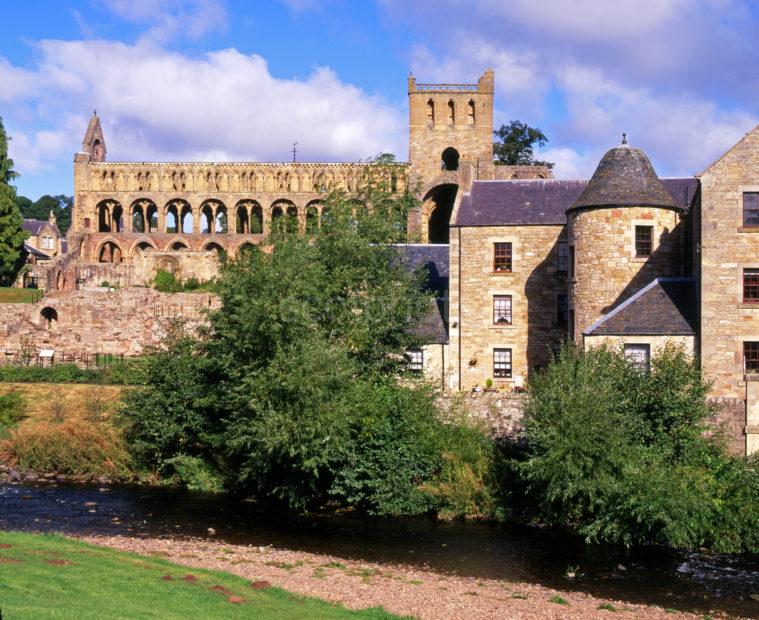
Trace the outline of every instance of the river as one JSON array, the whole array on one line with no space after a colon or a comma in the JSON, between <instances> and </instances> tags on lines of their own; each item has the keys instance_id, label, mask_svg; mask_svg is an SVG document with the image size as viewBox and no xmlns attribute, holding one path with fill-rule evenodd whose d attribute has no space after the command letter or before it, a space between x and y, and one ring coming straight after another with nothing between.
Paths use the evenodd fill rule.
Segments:
<instances>
[{"instance_id":1,"label":"river","mask_svg":"<svg viewBox=\"0 0 759 620\"><path fill-rule=\"evenodd\" d=\"M578 537L534 527L472 523L440 523L425 519L364 519L353 516L289 517L264 511L252 503L241 503L225 497L172 489L122 485L108 486L25 484L21 485L0 485L0 529L48 532L156 537L201 537L237 544L259 545L335 555L346 559L419 566L438 572L485 578L527 581L559 589L585 591L597 596L704 612L710 609L759 618L759 601L750 598L759 594L759 557L730 556L652 548L630 550L614 546L586 544Z\"/></svg>"}]
</instances>

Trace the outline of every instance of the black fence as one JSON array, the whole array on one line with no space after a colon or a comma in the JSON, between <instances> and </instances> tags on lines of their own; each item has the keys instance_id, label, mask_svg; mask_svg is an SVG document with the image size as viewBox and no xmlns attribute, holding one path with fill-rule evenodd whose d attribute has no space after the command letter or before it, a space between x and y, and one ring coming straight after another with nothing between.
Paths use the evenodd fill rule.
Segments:
<instances>
[{"instance_id":1,"label":"black fence","mask_svg":"<svg viewBox=\"0 0 759 620\"><path fill-rule=\"evenodd\" d=\"M55 350L51 356L35 350L4 349L0 364L5 365L32 366L49 366L63 363L74 364L81 368L96 369L104 369L116 365L124 363L125 358L124 354L103 353L71 352Z\"/></svg>"}]
</instances>

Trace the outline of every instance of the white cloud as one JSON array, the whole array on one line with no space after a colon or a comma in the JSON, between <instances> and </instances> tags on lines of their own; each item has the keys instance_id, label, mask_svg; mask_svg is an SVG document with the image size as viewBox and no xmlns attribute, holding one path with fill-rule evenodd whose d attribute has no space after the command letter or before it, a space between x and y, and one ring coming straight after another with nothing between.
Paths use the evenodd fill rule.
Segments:
<instances>
[{"instance_id":1,"label":"white cloud","mask_svg":"<svg viewBox=\"0 0 759 620\"><path fill-rule=\"evenodd\" d=\"M146 39L169 43L171 38L178 34L193 39L198 39L212 32L226 29L228 18L225 3L221 0L105 0L105 4L118 18L140 25L148 25L150 29L143 35Z\"/></svg>"},{"instance_id":2,"label":"white cloud","mask_svg":"<svg viewBox=\"0 0 759 620\"><path fill-rule=\"evenodd\" d=\"M387 150L405 158L405 124L401 111L351 85L343 83L330 68L317 68L305 80L283 79L272 76L263 57L244 54L232 49L217 51L200 58L190 58L143 40L133 45L102 41L44 41L38 44L39 66L23 75L35 83L44 84L27 103L36 106L39 118L50 119L50 126L33 136L21 131L14 147L20 172L40 169L61 153L55 150L62 142L72 154L78 149L92 108L97 109L103 124L110 160L236 160L287 161L294 141L298 141L299 160L354 161ZM0 83L17 79L16 69L5 63L0 65ZM28 89L16 88L15 99L31 96Z\"/></svg>"},{"instance_id":3,"label":"white cloud","mask_svg":"<svg viewBox=\"0 0 759 620\"><path fill-rule=\"evenodd\" d=\"M22 171L26 174L33 174L43 171L49 167L51 163L65 154L67 145L65 134L59 131L40 130L29 134L19 131L14 131L13 126L6 127L7 133L11 135L11 140L9 144L9 155L14 161L14 169L18 172Z\"/></svg>"}]
</instances>

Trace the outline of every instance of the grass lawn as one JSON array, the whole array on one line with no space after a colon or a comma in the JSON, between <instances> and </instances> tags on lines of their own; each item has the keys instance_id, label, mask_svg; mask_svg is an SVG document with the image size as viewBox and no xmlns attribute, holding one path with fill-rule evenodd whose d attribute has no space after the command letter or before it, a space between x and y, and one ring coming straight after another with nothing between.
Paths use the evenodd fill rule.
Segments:
<instances>
[{"instance_id":1,"label":"grass lawn","mask_svg":"<svg viewBox=\"0 0 759 620\"><path fill-rule=\"evenodd\" d=\"M15 620L48 618L111 619L159 618L166 619L308 618L319 619L361 618L378 620L396 618L378 608L355 612L315 599L301 597L276 588L254 589L246 580L230 574L179 566L163 560L97 547L61 536L4 532L0 532L0 609L3 617Z\"/></svg>"},{"instance_id":2,"label":"grass lawn","mask_svg":"<svg viewBox=\"0 0 759 620\"><path fill-rule=\"evenodd\" d=\"M36 289L0 287L0 303L35 303L42 297L43 291Z\"/></svg>"}]
</instances>

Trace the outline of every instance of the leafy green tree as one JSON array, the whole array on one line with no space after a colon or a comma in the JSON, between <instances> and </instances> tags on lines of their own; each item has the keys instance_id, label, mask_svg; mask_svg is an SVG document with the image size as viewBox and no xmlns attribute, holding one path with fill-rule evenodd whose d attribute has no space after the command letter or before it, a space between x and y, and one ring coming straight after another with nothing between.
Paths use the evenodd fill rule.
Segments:
<instances>
[{"instance_id":1,"label":"leafy green tree","mask_svg":"<svg viewBox=\"0 0 759 620\"><path fill-rule=\"evenodd\" d=\"M496 163L508 165L539 165L553 168L554 163L536 160L534 154L535 145L542 148L547 144L549 138L538 128L534 128L519 120L513 120L507 125L503 125L493 132L496 138L493 150Z\"/></svg>"},{"instance_id":2,"label":"leafy green tree","mask_svg":"<svg viewBox=\"0 0 759 620\"><path fill-rule=\"evenodd\" d=\"M676 347L669 347L653 358L650 373L644 373L626 360L620 351L610 348L596 348L586 351L568 345L548 368L532 380L525 415L525 424L528 447L525 458L515 465L525 487L524 516L546 523L573 527L590 540L630 545L654 543L686 548L704 545L730 552L759 550L756 525L759 514L759 472L756 461L727 456L719 442L710 437L707 419L713 412L705 400L710 387L703 380L698 363Z\"/></svg>"},{"instance_id":3,"label":"leafy green tree","mask_svg":"<svg viewBox=\"0 0 759 620\"><path fill-rule=\"evenodd\" d=\"M22 228L23 219L16 203L16 190L10 183L18 176L13 170L13 160L8 157L8 138L0 117L0 281L8 282L12 280L24 261L23 243L26 235Z\"/></svg>"},{"instance_id":4,"label":"leafy green tree","mask_svg":"<svg viewBox=\"0 0 759 620\"><path fill-rule=\"evenodd\" d=\"M69 228L71 223L71 216L73 205L73 197L62 195L53 196L49 195L43 195L37 201L33 202L28 198L24 196L18 196L16 201L22 214L25 218L41 220L47 220L51 211L55 215L60 232L65 234Z\"/></svg>"},{"instance_id":5,"label":"leafy green tree","mask_svg":"<svg viewBox=\"0 0 759 620\"><path fill-rule=\"evenodd\" d=\"M469 463L469 454L486 463L492 454L492 443L479 431L459 422L441 423L430 386L406 374L405 350L423 344L413 329L430 307L431 298L423 292L421 274L408 271L395 246L375 243L398 234L386 214L405 197L378 187L389 179L367 178L364 196L371 197L373 208L362 214L356 204L337 191L326 195L321 227L310 236L275 234L272 249L256 248L223 265L217 289L223 307L210 315L208 328L196 337L168 339L148 364L148 384L126 395L124 417L139 462L164 476L181 475L189 459L220 472L226 488L299 511L328 505L354 507L373 514L417 514L444 508L453 515L464 502L447 509L454 487L456 496L481 497L460 489L469 479L446 465L446 455L459 454L460 446L480 445L457 459L473 472L487 471L487 464Z\"/></svg>"}]
</instances>

